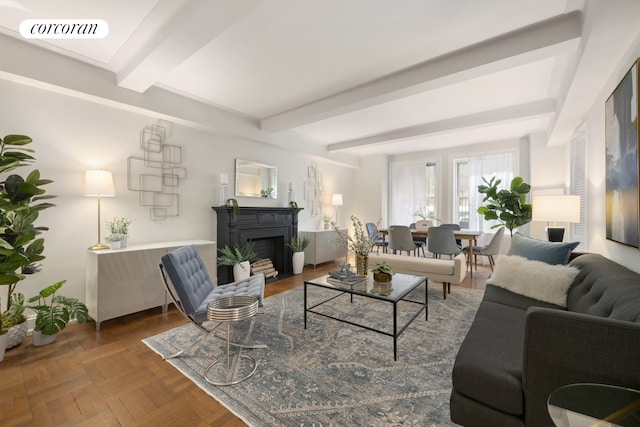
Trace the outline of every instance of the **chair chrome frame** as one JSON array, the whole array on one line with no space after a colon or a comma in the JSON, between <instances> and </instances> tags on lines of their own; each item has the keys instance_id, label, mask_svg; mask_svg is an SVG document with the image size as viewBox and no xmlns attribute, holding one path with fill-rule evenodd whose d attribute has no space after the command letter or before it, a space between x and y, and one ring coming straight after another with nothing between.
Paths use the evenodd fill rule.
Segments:
<instances>
[{"instance_id":1,"label":"chair chrome frame","mask_svg":"<svg viewBox=\"0 0 640 427\"><path fill-rule=\"evenodd\" d=\"M163 356L163 360L178 357L186 353L210 336L226 341L226 336L220 336L215 334L216 330L226 322L220 322L210 329L204 326L204 320L202 323L195 318L195 313L191 314L187 313L176 292L169 277L163 264L161 262L159 266L166 291L175 305L183 316L204 333L202 336L188 347L166 357ZM232 341L230 344L241 348L254 349L267 348L267 345L262 343L252 344L241 343ZM254 326L255 316L251 320L251 325L249 329L251 332ZM218 286L221 287L227 286L232 284Z\"/></svg>"}]
</instances>

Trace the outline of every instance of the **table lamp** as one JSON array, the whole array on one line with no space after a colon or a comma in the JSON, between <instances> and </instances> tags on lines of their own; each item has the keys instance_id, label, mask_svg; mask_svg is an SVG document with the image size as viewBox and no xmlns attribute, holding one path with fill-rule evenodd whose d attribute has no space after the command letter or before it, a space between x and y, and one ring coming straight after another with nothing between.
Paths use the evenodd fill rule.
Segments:
<instances>
[{"instance_id":1,"label":"table lamp","mask_svg":"<svg viewBox=\"0 0 640 427\"><path fill-rule=\"evenodd\" d=\"M561 226L557 226L556 223L580 223L580 196L576 195L550 195L548 196L533 196L533 221L545 221L548 223L546 229L548 240L552 242L562 242L564 237L565 228ZM549 226L550 221L554 223L553 226Z\"/></svg>"},{"instance_id":2,"label":"table lamp","mask_svg":"<svg viewBox=\"0 0 640 427\"><path fill-rule=\"evenodd\" d=\"M85 188L84 195L90 197L97 197L98 207L98 214L97 218L98 228L98 243L88 248L91 250L100 250L109 249L108 245L101 243L101 235L100 230L101 226L100 211L100 205L101 197L114 197L115 195L114 185L111 171L97 170L86 171L85 178Z\"/></svg>"}]
</instances>

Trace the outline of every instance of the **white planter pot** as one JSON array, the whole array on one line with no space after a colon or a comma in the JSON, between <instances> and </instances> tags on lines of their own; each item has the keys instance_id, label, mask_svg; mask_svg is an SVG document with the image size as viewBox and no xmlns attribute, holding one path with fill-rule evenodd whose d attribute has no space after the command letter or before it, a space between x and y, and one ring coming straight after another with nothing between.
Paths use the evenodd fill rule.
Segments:
<instances>
[{"instance_id":1,"label":"white planter pot","mask_svg":"<svg viewBox=\"0 0 640 427\"><path fill-rule=\"evenodd\" d=\"M302 273L304 264L304 252L295 252L292 257L293 273L293 274L297 275Z\"/></svg>"},{"instance_id":2,"label":"white planter pot","mask_svg":"<svg viewBox=\"0 0 640 427\"><path fill-rule=\"evenodd\" d=\"M49 344L55 342L56 338L57 335L47 335L43 334L39 331L34 330L32 334L32 345L35 346L41 346Z\"/></svg>"},{"instance_id":3,"label":"white planter pot","mask_svg":"<svg viewBox=\"0 0 640 427\"><path fill-rule=\"evenodd\" d=\"M241 263L234 265L233 268L234 281L237 281L250 277L250 265L249 261L245 261Z\"/></svg>"},{"instance_id":4,"label":"white planter pot","mask_svg":"<svg viewBox=\"0 0 640 427\"><path fill-rule=\"evenodd\" d=\"M0 362L4 359L6 346L7 343L8 333L4 333L6 334L0 335Z\"/></svg>"},{"instance_id":5,"label":"white planter pot","mask_svg":"<svg viewBox=\"0 0 640 427\"><path fill-rule=\"evenodd\" d=\"M110 246L112 250L120 249L122 246L122 245L121 241L112 241L114 242L110 242Z\"/></svg>"},{"instance_id":6,"label":"white planter pot","mask_svg":"<svg viewBox=\"0 0 640 427\"><path fill-rule=\"evenodd\" d=\"M6 349L9 349L19 345L27 334L28 329L26 320L18 325L15 325L8 329L8 331L6 335L7 337Z\"/></svg>"}]
</instances>

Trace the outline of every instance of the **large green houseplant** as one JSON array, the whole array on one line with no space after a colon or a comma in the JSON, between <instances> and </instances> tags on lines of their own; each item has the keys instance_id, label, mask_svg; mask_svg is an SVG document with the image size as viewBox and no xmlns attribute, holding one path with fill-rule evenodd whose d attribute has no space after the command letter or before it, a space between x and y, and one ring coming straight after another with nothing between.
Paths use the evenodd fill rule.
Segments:
<instances>
[{"instance_id":1,"label":"large green houseplant","mask_svg":"<svg viewBox=\"0 0 640 427\"><path fill-rule=\"evenodd\" d=\"M35 159L32 154L35 150L25 147L33 141L30 137L22 135L6 135L0 142L0 285L7 285L7 308L2 314L4 327L24 323L23 308L20 301L24 301L23 296L15 292L18 284L28 274L33 274L40 270L38 262L44 259L44 239L36 236L49 228L35 225L40 212L54 205L43 200L55 197L50 195L45 195L45 190L40 187L53 181L40 178L40 173L37 169L33 170L24 178L18 174L10 172L33 163ZM17 344L8 343L8 348L18 344L23 340L21 336Z\"/></svg>"},{"instance_id":2,"label":"large green houseplant","mask_svg":"<svg viewBox=\"0 0 640 427\"><path fill-rule=\"evenodd\" d=\"M522 177L516 177L512 179L509 189L497 189L501 181L494 176L488 181L483 177L484 184L478 186L478 191L486 196L482 199L486 204L478 208L477 212L483 216L486 221L494 220L499 222L490 228L506 227L513 236L513 230L532 221L532 205L526 202L526 196L530 191L531 188L529 184L525 183Z\"/></svg>"}]
</instances>

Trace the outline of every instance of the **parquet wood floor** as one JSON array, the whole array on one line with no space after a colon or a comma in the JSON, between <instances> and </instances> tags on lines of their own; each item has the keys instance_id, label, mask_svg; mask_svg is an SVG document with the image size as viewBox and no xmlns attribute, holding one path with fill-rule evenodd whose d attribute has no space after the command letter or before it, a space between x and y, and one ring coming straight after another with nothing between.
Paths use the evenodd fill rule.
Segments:
<instances>
[{"instance_id":1,"label":"parquet wood floor","mask_svg":"<svg viewBox=\"0 0 640 427\"><path fill-rule=\"evenodd\" d=\"M120 426L208 426L225 427L246 426L243 422L195 385L140 341L145 338L169 329L188 323L174 307L164 314L158 308L103 322L100 332L96 333L94 323L71 325L60 334L55 343L41 347L32 347L30 337L26 337L22 344L6 352L4 361L0 363L0 427L25 426L84 426L97 427ZM335 262L316 266L305 266L303 274L268 284L264 295L268 296L303 285L304 280L316 277L336 268ZM482 268L459 286L475 288L484 288L490 269Z\"/></svg>"}]
</instances>

